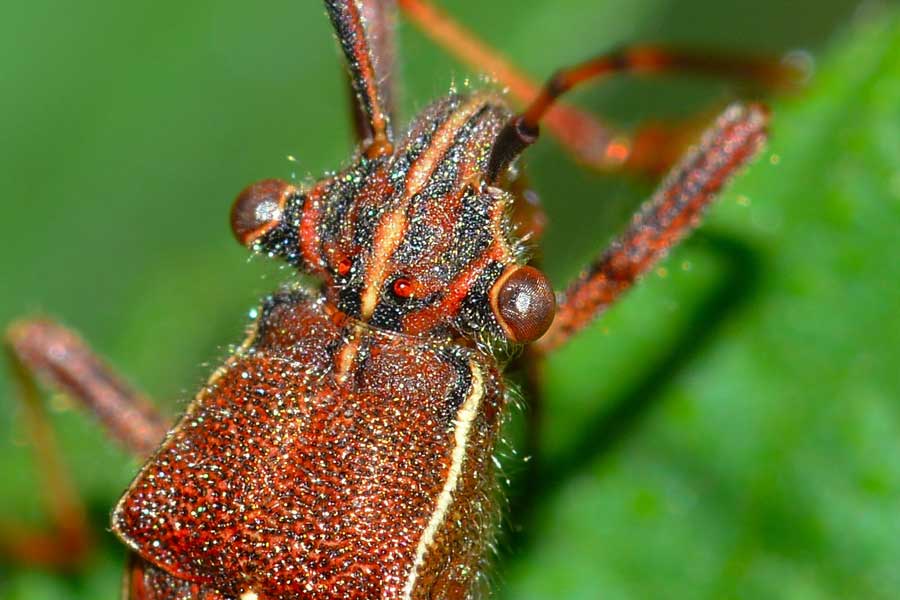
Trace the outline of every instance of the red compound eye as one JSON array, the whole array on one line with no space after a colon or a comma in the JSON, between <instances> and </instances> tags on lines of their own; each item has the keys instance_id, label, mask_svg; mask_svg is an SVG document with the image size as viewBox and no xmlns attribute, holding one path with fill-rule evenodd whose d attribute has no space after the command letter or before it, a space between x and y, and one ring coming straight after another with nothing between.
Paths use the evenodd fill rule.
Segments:
<instances>
[{"instance_id":1,"label":"red compound eye","mask_svg":"<svg viewBox=\"0 0 900 600\"><path fill-rule=\"evenodd\" d=\"M407 299L411 297L413 293L413 285L410 279L403 277L399 277L392 283L392 291L398 298Z\"/></svg>"},{"instance_id":2,"label":"red compound eye","mask_svg":"<svg viewBox=\"0 0 900 600\"><path fill-rule=\"evenodd\" d=\"M341 276L345 276L349 274L351 270L352 266L352 261L348 258L342 258L338 263L336 267L337 273Z\"/></svg>"}]
</instances>

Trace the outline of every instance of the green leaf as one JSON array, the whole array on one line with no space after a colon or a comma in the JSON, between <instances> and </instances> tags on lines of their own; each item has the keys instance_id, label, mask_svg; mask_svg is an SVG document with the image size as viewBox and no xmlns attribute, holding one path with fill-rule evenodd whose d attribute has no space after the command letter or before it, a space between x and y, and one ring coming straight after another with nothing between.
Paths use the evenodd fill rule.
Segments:
<instances>
[{"instance_id":1,"label":"green leaf","mask_svg":"<svg viewBox=\"0 0 900 600\"><path fill-rule=\"evenodd\" d=\"M900 345L900 262L893 247L900 224L900 32L896 13L855 28L826 53L810 89L797 99L776 103L771 150L724 197L695 241L676 251L664 264L668 277L651 276L636 292L552 360L546 383L542 453L522 529L506 572L506 598L849 598L892 598L900 591L900 461L900 378L896 353Z\"/></svg>"}]
</instances>

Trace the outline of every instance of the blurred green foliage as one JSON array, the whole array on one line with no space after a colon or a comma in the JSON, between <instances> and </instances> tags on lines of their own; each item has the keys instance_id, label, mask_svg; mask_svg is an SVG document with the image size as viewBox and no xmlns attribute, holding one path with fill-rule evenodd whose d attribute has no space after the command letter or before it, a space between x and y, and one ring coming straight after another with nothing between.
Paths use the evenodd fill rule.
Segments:
<instances>
[{"instance_id":1,"label":"blurred green foliage","mask_svg":"<svg viewBox=\"0 0 900 600\"><path fill-rule=\"evenodd\" d=\"M524 67L537 74L629 40L655 40L750 51L811 50L819 68L806 92L773 101L775 120L769 153L729 190L699 233L629 297L548 364L538 450L534 460L508 459L511 507L495 579L501 598L900 598L900 315L900 267L895 246L900 225L900 12L894 4L855 1L726 3L701 0L459 2L445 6ZM309 178L344 164L351 145L339 62L326 20L317 3L281 0L253 6L237 2L39 2L6 5L0 28L0 171L5 228L0 267L0 322L33 312L50 314L79 329L94 346L175 414L245 326L247 309L290 274L247 255L230 239L226 219L230 199L248 182L271 176ZM0 599L114 598L125 552L105 530L109 509L137 467L89 421L53 397L54 418L71 472L89 507L101 544L86 570L68 576L10 563L0 564ZM581 171L548 140L529 155L530 170L551 218L544 255L548 271L558 283L573 275L652 189L643 182ZM700 110L730 97L724 83L670 80L618 81L575 94L574 101L623 124ZM43 523L36 476L5 371L0 374L0 522ZM405 24L401 28L407 115L469 74ZM516 415L508 436L519 439L523 418Z\"/></svg>"}]
</instances>

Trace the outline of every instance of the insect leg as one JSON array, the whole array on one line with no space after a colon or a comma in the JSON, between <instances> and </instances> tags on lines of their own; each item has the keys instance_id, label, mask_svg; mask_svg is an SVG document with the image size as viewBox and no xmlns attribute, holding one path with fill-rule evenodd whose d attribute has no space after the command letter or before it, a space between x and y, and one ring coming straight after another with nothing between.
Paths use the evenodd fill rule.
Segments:
<instances>
[{"instance_id":1,"label":"insect leg","mask_svg":"<svg viewBox=\"0 0 900 600\"><path fill-rule=\"evenodd\" d=\"M15 322L6 333L5 348L12 373L22 401L25 421L29 435L32 439L43 479L44 498L54 529L52 533L26 532L17 527L4 524L0 533L0 553L25 562L63 566L73 565L83 557L89 546L89 531L83 505L65 471L38 387L38 379L65 392L86 406L120 442L137 455L145 456L164 438L168 425L144 397L131 389L92 353L77 335L45 319Z\"/></svg>"},{"instance_id":2,"label":"insect leg","mask_svg":"<svg viewBox=\"0 0 900 600\"><path fill-rule=\"evenodd\" d=\"M393 95L392 82L394 51L393 28L394 11L393 0L325 0L326 8L347 62L351 87L355 95L354 116L354 125L358 136L364 145L366 155L370 157L381 156L392 152L393 132L391 124Z\"/></svg>"},{"instance_id":3,"label":"insect leg","mask_svg":"<svg viewBox=\"0 0 900 600\"><path fill-rule=\"evenodd\" d=\"M548 131L580 162L591 168L618 169L655 175L665 172L681 154L686 145L697 135L707 120L696 118L675 126L655 124L639 130L630 137L572 105L554 102L563 89L541 86L441 10L426 0L398 0L401 9L427 35L471 67L493 76L508 89L512 97L523 105L542 106L541 118ZM603 55L573 69L561 70L550 83L569 83L569 87L584 80L622 73L692 73L748 82L765 89L791 88L806 75L799 66L764 57L730 56L712 52L700 52L656 46L635 46Z\"/></svg>"},{"instance_id":4,"label":"insect leg","mask_svg":"<svg viewBox=\"0 0 900 600\"><path fill-rule=\"evenodd\" d=\"M130 553L124 576L121 596L122 600L224 600L224 596L213 590L185 580L179 579L163 570L145 561L134 553Z\"/></svg>"},{"instance_id":5,"label":"insect leg","mask_svg":"<svg viewBox=\"0 0 900 600\"><path fill-rule=\"evenodd\" d=\"M664 181L652 197L633 218L629 229L611 244L606 251L571 284L561 298L555 320L548 331L536 344L536 351L546 352L559 347L611 305L676 244L699 224L704 209L716 196L731 176L755 156L765 141L768 113L763 106L734 104L725 110L695 149L689 153Z\"/></svg>"},{"instance_id":6,"label":"insect leg","mask_svg":"<svg viewBox=\"0 0 900 600\"><path fill-rule=\"evenodd\" d=\"M136 455L142 457L150 453L164 437L169 425L148 400L129 386L95 355L77 334L49 320L24 320L12 324L7 331L6 346L26 396L34 389L34 374L52 386L60 389L84 404L87 409L94 414L115 438Z\"/></svg>"}]
</instances>

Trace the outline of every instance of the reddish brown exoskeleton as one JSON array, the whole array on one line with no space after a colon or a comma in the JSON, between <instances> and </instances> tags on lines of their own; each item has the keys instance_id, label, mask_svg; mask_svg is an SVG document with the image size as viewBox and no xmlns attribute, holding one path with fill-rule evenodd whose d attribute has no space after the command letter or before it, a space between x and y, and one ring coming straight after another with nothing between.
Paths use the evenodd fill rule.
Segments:
<instances>
[{"instance_id":1,"label":"reddish brown exoskeleton","mask_svg":"<svg viewBox=\"0 0 900 600\"><path fill-rule=\"evenodd\" d=\"M230 220L237 240L256 252L279 258L321 281L319 288L289 287L265 298L244 343L212 376L173 429L144 399L111 373L74 334L48 321L23 321L10 326L7 343L52 491L50 505L58 530L52 541L26 537L6 542L26 559L62 563L84 550L84 519L52 450L52 437L42 417L32 372L84 402L123 444L148 460L114 510L112 528L131 551L123 595L130 599L469 598L485 592L483 577L498 515L492 457L505 402L502 368L525 343L529 362L564 343L612 303L693 227L729 177L756 155L765 137L767 114L759 105L731 105L668 177L622 235L560 295L530 262L525 241L539 233L540 217L524 208L516 160L537 139L542 120L582 162L652 171L659 167L641 141L614 137L587 115L555 104L557 97L582 81L620 72L678 70L738 76L774 85L791 73L769 61L711 57L652 47L625 49L561 71L540 89L495 57L425 1L400 0L401 7L445 45L495 74L527 108L516 114L502 95L491 91L451 94L425 108L399 136L393 126L390 79L393 57L391 1L326 0L325 5L349 65L360 148L349 167L306 188L271 179L247 187L234 202Z\"/></svg>"}]
</instances>

